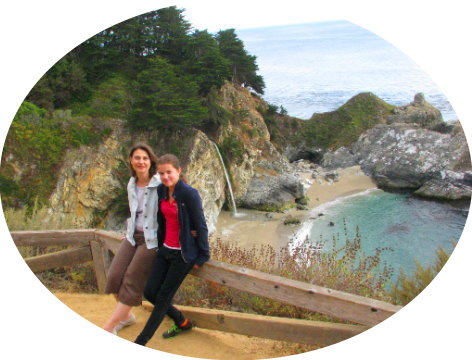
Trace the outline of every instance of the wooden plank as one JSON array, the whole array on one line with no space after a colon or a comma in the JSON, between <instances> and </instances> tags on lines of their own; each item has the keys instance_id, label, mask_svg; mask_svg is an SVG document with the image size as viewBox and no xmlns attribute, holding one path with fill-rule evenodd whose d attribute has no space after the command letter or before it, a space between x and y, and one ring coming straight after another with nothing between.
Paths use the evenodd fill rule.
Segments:
<instances>
[{"instance_id":1,"label":"wooden plank","mask_svg":"<svg viewBox=\"0 0 472 360\"><path fill-rule=\"evenodd\" d=\"M94 269L97 282L98 289L100 293L104 293L106 288L107 280L107 274L108 268L110 264L110 260L108 256L108 251L99 240L90 240L90 246L94 265Z\"/></svg>"},{"instance_id":2,"label":"wooden plank","mask_svg":"<svg viewBox=\"0 0 472 360\"><path fill-rule=\"evenodd\" d=\"M42 255L25 259L26 262L32 271L36 273L54 268L73 265L79 264L88 261L92 260L92 256L90 246L88 245L78 248L68 249L49 254Z\"/></svg>"},{"instance_id":3,"label":"wooden plank","mask_svg":"<svg viewBox=\"0 0 472 360\"><path fill-rule=\"evenodd\" d=\"M10 233L16 246L66 246L85 245L95 237L93 229L79 229L75 230L60 230L38 231L15 231Z\"/></svg>"},{"instance_id":4,"label":"wooden plank","mask_svg":"<svg viewBox=\"0 0 472 360\"><path fill-rule=\"evenodd\" d=\"M211 281L260 296L276 300L312 311L321 313L367 326L374 326L398 311L401 307L384 302L318 286L273 275L213 260L209 260L200 270L191 270L192 274Z\"/></svg>"},{"instance_id":5,"label":"wooden plank","mask_svg":"<svg viewBox=\"0 0 472 360\"><path fill-rule=\"evenodd\" d=\"M116 232L113 232L101 230L97 230L96 229L95 234L96 239L100 240L106 248L115 254L118 250L122 240L123 236L124 235Z\"/></svg>"},{"instance_id":6,"label":"wooden plank","mask_svg":"<svg viewBox=\"0 0 472 360\"><path fill-rule=\"evenodd\" d=\"M259 337L276 340L300 343L311 345L325 346L329 346L359 334L368 329L370 327L365 326L295 319L240 313L220 310L199 308L177 305L178 308L193 322L199 327L208 329ZM153 305L144 301L143 306L151 310Z\"/></svg>"}]
</instances>

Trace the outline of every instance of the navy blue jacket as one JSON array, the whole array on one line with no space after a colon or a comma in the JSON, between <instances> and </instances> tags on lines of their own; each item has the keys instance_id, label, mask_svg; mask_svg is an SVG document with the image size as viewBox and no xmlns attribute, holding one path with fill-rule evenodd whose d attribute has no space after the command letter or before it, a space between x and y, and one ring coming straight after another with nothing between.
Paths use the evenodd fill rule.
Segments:
<instances>
[{"instance_id":1,"label":"navy blue jacket","mask_svg":"<svg viewBox=\"0 0 472 360\"><path fill-rule=\"evenodd\" d=\"M208 231L204 215L201 198L197 190L180 180L179 180L175 187L173 195L178 207L178 219L180 227L179 237L183 260L187 263L194 263L201 267L210 257L208 238ZM161 184L157 188L159 202L157 218L158 224L158 247L163 246L165 235L165 218L161 210L161 203L164 199L168 200L169 196L167 187ZM191 230L197 230L197 237L192 237Z\"/></svg>"}]
</instances>

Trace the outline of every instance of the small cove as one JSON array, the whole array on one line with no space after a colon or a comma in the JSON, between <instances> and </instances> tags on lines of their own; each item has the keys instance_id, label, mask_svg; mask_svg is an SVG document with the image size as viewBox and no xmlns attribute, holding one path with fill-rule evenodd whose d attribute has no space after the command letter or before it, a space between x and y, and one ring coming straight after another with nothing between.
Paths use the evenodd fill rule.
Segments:
<instances>
[{"instance_id":1,"label":"small cove","mask_svg":"<svg viewBox=\"0 0 472 360\"><path fill-rule=\"evenodd\" d=\"M296 241L300 241L308 237L312 243L318 242L321 238L325 244L325 249L331 249L335 241L336 248L340 248L345 244L346 238L354 239L358 227L361 239L361 252L366 256L374 255L376 248L387 248L391 249L382 252L381 261L392 267L394 271L391 280L395 281L402 267L407 275L414 273L416 260L423 266L429 266L435 262L435 250L440 246L450 255L454 247L453 242L457 242L460 238L468 215L469 207L469 202L439 202L416 197L408 193L387 192L378 189L365 191L355 195L343 197L314 208L310 212L310 220L304 224L295 236Z\"/></svg>"}]
</instances>

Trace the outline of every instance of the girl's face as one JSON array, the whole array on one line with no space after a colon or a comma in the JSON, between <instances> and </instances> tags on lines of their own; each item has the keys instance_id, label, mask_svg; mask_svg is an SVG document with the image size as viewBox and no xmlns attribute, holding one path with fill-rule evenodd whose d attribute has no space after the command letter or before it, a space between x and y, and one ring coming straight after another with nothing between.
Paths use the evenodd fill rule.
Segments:
<instances>
[{"instance_id":1,"label":"girl's face","mask_svg":"<svg viewBox=\"0 0 472 360\"><path fill-rule=\"evenodd\" d=\"M149 176L149 170L151 165L151 161L147 152L141 149L136 149L130 158L130 163L133 169L139 177Z\"/></svg>"},{"instance_id":2,"label":"girl's face","mask_svg":"<svg viewBox=\"0 0 472 360\"><path fill-rule=\"evenodd\" d=\"M181 168L176 169L172 164L161 164L156 167L160 176L160 178L165 187L173 188L179 180L181 171Z\"/></svg>"}]
</instances>

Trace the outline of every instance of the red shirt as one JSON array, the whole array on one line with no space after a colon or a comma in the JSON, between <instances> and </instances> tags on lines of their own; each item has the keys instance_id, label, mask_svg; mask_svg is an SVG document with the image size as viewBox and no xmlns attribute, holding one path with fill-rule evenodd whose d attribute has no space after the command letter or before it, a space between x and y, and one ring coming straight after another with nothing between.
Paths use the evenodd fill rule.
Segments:
<instances>
[{"instance_id":1,"label":"red shirt","mask_svg":"<svg viewBox=\"0 0 472 360\"><path fill-rule=\"evenodd\" d=\"M176 248L180 249L180 244L179 237L180 227L178 219L178 212L176 200L171 203L167 200L161 200L161 210L164 216L166 222L165 231L164 245L171 248Z\"/></svg>"}]
</instances>

